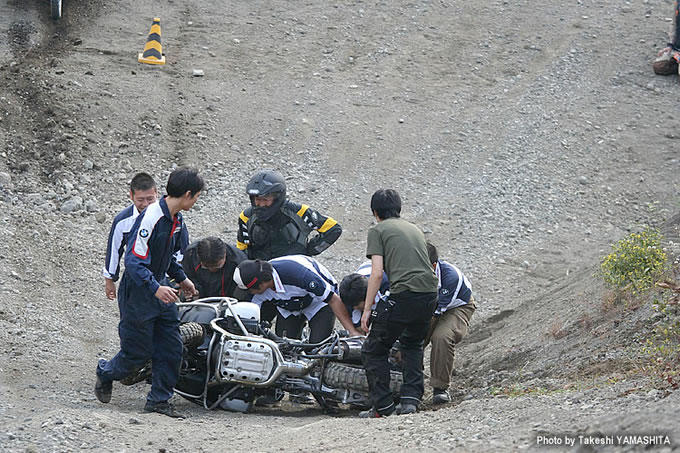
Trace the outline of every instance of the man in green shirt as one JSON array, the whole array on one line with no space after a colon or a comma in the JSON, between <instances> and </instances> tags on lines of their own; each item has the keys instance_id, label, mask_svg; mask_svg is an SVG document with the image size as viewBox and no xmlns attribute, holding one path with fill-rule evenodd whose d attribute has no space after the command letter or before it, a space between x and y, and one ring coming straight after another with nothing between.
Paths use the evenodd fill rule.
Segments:
<instances>
[{"instance_id":1,"label":"man in green shirt","mask_svg":"<svg viewBox=\"0 0 680 453\"><path fill-rule=\"evenodd\" d=\"M391 288L390 296L378 302L369 334L362 347L362 361L367 375L372 409L359 413L362 418L378 417L391 415L396 409L397 415L416 412L424 391L423 362L423 341L427 333L432 315L437 303L438 280L430 263L424 234L418 227L400 218L401 200L398 193L391 189L381 189L374 193L371 200L371 209L378 223L369 230L367 242L367 257L371 259L371 270L361 323L363 330L368 332L372 306L383 277L383 269L387 275ZM388 360L390 349L399 338L403 369L403 381L400 404L395 408L390 384L390 366Z\"/></svg>"}]
</instances>

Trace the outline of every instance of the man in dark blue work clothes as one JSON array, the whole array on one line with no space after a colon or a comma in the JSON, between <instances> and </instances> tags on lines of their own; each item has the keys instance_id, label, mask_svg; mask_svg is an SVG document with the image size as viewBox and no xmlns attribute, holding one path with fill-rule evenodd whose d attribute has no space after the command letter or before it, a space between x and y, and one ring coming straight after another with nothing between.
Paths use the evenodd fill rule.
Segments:
<instances>
[{"instance_id":1,"label":"man in dark blue work clothes","mask_svg":"<svg viewBox=\"0 0 680 453\"><path fill-rule=\"evenodd\" d=\"M177 282L186 295L193 295L196 291L194 285L177 262L174 255L180 244L181 230L185 228L181 213L192 208L204 187L204 181L195 170L181 168L173 171L168 180L166 197L150 205L139 215L132 228L125 257L125 268L118 294L120 317L119 330L121 350L112 360L100 359L96 371L95 395L103 403L110 402L113 381L122 379L139 369L152 359L152 385L144 408L144 412L156 412L178 418L184 418L169 402L179 375L182 355L182 344L179 332L178 308L175 304L178 298L178 290L161 284L166 274Z\"/></svg>"}]
</instances>

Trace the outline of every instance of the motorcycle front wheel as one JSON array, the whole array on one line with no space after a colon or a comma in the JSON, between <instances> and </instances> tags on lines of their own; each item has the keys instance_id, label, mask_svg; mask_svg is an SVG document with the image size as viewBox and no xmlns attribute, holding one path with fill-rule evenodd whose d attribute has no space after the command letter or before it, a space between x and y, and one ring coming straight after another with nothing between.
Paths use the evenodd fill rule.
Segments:
<instances>
[{"instance_id":1,"label":"motorcycle front wheel","mask_svg":"<svg viewBox=\"0 0 680 453\"><path fill-rule=\"evenodd\" d=\"M193 322L189 322L180 325L179 329L182 342L188 349L194 347L202 341L204 333L204 329L200 324ZM120 383L127 386L132 385L150 378L152 375L151 361L149 361L140 369L126 377L120 380Z\"/></svg>"}]
</instances>

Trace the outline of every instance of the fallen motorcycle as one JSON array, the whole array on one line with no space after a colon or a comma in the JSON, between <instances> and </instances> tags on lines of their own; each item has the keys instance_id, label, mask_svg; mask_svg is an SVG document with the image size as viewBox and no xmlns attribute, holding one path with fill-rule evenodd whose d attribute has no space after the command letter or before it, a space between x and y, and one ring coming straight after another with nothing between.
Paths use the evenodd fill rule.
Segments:
<instances>
[{"instance_id":1,"label":"fallen motorcycle","mask_svg":"<svg viewBox=\"0 0 680 453\"><path fill-rule=\"evenodd\" d=\"M364 337L349 337L336 331L323 341L313 344L301 340L278 337L265 323L260 323L259 305L224 297L214 297L178 304L181 322L180 331L185 346L179 380L175 388L177 394L207 409L221 408L229 411L249 412L257 398L266 394L280 399L284 393L312 395L319 405L326 410L336 408L338 404L368 405L368 383L365 372L361 366L361 348ZM120 382L128 385L150 378L151 368L149 364L141 370ZM397 397L403 380L401 373L396 369L391 372L391 389Z\"/></svg>"}]
</instances>

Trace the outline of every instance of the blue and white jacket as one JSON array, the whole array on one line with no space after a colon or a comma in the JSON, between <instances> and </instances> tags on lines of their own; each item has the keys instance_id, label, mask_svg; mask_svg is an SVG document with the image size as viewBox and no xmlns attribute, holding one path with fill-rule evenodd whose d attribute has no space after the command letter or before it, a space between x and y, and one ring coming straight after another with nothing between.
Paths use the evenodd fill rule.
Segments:
<instances>
[{"instance_id":1,"label":"blue and white jacket","mask_svg":"<svg viewBox=\"0 0 680 453\"><path fill-rule=\"evenodd\" d=\"M166 202L163 198L147 207L137 218L130 231L125 258L126 273L136 285L147 287L154 296L166 274L179 283L187 278L181 266L177 261L175 255L180 249L182 233L185 229L181 212L174 217L171 215Z\"/></svg>"},{"instance_id":2,"label":"blue and white jacket","mask_svg":"<svg viewBox=\"0 0 680 453\"><path fill-rule=\"evenodd\" d=\"M472 292L471 286L468 280L462 272L455 266L447 262L439 260L435 269L435 273L438 279L438 304L434 314L439 315L450 309L465 305L469 303ZM389 295L389 282L385 273L383 273L383 279L378 294L376 295L375 304L381 297ZM356 273L363 275L369 276L371 272L371 262L366 262L360 266ZM352 314L352 323L360 322L362 313L355 309ZM375 305L371 308L375 309Z\"/></svg>"},{"instance_id":3,"label":"blue and white jacket","mask_svg":"<svg viewBox=\"0 0 680 453\"><path fill-rule=\"evenodd\" d=\"M383 272L382 280L378 291L374 300L374 303L371 310L374 310L376 305L379 300L385 296L389 296L389 290L390 286L387 274ZM372 269L372 265L371 261L366 261L357 269L355 273L366 277L370 276ZM362 311L355 309L353 309L351 316L353 324L358 325L361 321Z\"/></svg>"},{"instance_id":4,"label":"blue and white jacket","mask_svg":"<svg viewBox=\"0 0 680 453\"><path fill-rule=\"evenodd\" d=\"M271 302L275 304L280 314L285 318L294 315L304 315L307 319L311 319L329 302L333 295L337 293L337 282L328 270L321 264L313 258L303 255L291 255L273 259L269 261L273 268L273 279L275 287L267 289L263 294L253 295L252 302L256 303L261 306L263 302Z\"/></svg>"},{"instance_id":5,"label":"blue and white jacket","mask_svg":"<svg viewBox=\"0 0 680 453\"><path fill-rule=\"evenodd\" d=\"M439 283L438 298L438 304L434 315L439 315L450 309L469 304L472 293L471 285L463 273L455 266L445 261L438 260L435 270Z\"/></svg>"},{"instance_id":6,"label":"blue and white jacket","mask_svg":"<svg viewBox=\"0 0 680 453\"><path fill-rule=\"evenodd\" d=\"M109 234L107 245L105 264L102 273L105 278L115 281L119 280L120 270L120 257L122 256L129 238L129 234L136 220L140 213L137 209L134 204L132 204L118 213L114 219ZM175 257L178 262L182 261L184 253L189 244L189 237L187 228L183 228L181 232L180 250L177 252Z\"/></svg>"},{"instance_id":7,"label":"blue and white jacket","mask_svg":"<svg viewBox=\"0 0 680 453\"><path fill-rule=\"evenodd\" d=\"M118 213L114 219L109 234L107 245L105 264L102 273L105 278L117 281L119 277L120 265L120 257L122 256L129 237L129 233L139 213L134 204L132 204Z\"/></svg>"}]
</instances>

